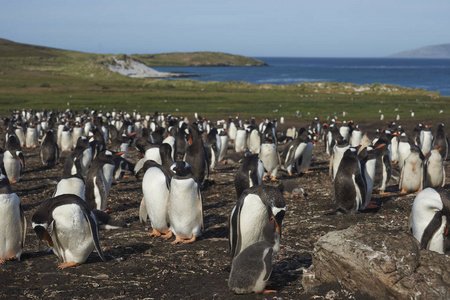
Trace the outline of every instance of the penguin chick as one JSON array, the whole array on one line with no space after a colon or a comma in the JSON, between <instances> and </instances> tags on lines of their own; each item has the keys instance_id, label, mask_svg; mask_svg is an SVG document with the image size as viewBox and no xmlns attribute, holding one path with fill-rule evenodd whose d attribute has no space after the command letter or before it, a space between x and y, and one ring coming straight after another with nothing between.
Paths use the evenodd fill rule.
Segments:
<instances>
[{"instance_id":1,"label":"penguin chick","mask_svg":"<svg viewBox=\"0 0 450 300\"><path fill-rule=\"evenodd\" d=\"M424 157L419 147L415 145L411 145L411 152L407 158L405 159L400 178L399 185L400 194L404 194L421 191L423 187L424 180L423 179L424 174L423 169L423 165Z\"/></svg>"},{"instance_id":2,"label":"penguin chick","mask_svg":"<svg viewBox=\"0 0 450 300\"><path fill-rule=\"evenodd\" d=\"M203 201L199 185L193 176L191 168L187 162L182 161L180 162L175 162L170 169L174 172L170 185L170 197L168 213L170 222L170 229L176 237L175 241L171 244L181 243L189 243L193 242L200 236L203 225Z\"/></svg>"},{"instance_id":3,"label":"penguin chick","mask_svg":"<svg viewBox=\"0 0 450 300\"><path fill-rule=\"evenodd\" d=\"M432 188L426 188L417 194L413 202L411 219L412 231L413 235L421 244L422 248L434 251L443 254L445 253L445 232L450 216L450 196L448 192L442 189L436 190Z\"/></svg>"},{"instance_id":4,"label":"penguin chick","mask_svg":"<svg viewBox=\"0 0 450 300\"><path fill-rule=\"evenodd\" d=\"M304 189L299 186L295 181L291 180L286 180L288 181L284 181L277 187L282 193L284 198L291 198L289 199L298 198L303 198L307 197L307 193L304 190Z\"/></svg>"},{"instance_id":5,"label":"penguin chick","mask_svg":"<svg viewBox=\"0 0 450 300\"><path fill-rule=\"evenodd\" d=\"M36 234L41 242L45 238L62 264L58 265L61 269L78 265L84 263L92 252L95 247L101 259L106 261L99 243L98 230L98 225L95 215L89 207L86 202L76 195L65 194L44 201L37 209L32 217L32 226ZM51 236L48 231L49 227L51 231Z\"/></svg>"},{"instance_id":6,"label":"penguin chick","mask_svg":"<svg viewBox=\"0 0 450 300\"><path fill-rule=\"evenodd\" d=\"M229 289L237 294L263 293L276 292L269 290L265 290L266 285L272 271L272 263L275 252L274 248L279 248L280 238L280 229L277 225L275 220L272 217L269 222L265 225L263 230L264 240L255 243L251 245L238 254L232 261L231 271L228 282Z\"/></svg>"},{"instance_id":7,"label":"penguin chick","mask_svg":"<svg viewBox=\"0 0 450 300\"><path fill-rule=\"evenodd\" d=\"M25 242L27 222L21 204L21 202L17 194L12 191L9 180L5 175L0 173L0 241L1 239L0 248L0 263L3 263L5 260L16 259L20 261L21 256Z\"/></svg>"}]
</instances>

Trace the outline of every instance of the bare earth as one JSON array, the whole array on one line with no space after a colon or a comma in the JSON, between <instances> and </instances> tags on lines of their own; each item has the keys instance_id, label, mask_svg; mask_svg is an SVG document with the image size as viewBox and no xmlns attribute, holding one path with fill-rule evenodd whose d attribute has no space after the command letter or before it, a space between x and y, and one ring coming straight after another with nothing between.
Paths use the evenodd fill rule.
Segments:
<instances>
[{"instance_id":1,"label":"bare earth","mask_svg":"<svg viewBox=\"0 0 450 300\"><path fill-rule=\"evenodd\" d=\"M102 262L97 253L93 252L86 263L73 268L59 270L56 256L46 250L46 245L39 250L37 237L31 227L31 217L37 207L43 200L51 197L56 183L62 173L63 160L68 156L67 152L62 154L61 163L53 169L42 169L39 157L39 149L24 149L26 169L19 183L13 184L12 188L20 197L28 220L27 239L21 262L9 261L0 266L0 297L6 299L29 298L66 299L238 299L368 299L361 294L344 290L338 285L324 285L306 294L301 284L302 269L311 266L311 253L318 238L330 231L344 229L352 225L370 228L374 226L391 231L408 231L408 220L414 195L398 195L398 183L392 180L387 190L391 195L374 195L375 200L381 205L379 209L351 215L325 215L333 209L333 184L328 175L328 157L323 150L322 141L312 150L315 156L310 173L295 177L295 181L309 194L306 199L286 199L287 210L282 229L282 249L275 258L273 270L268 288L277 290L276 294L237 296L228 290L227 281L230 269L228 238L228 218L236 199L234 184L234 175L239 166L220 164L210 177L211 185L202 191L204 202L204 229L202 237L193 244L171 245L170 241L146 236L152 231L139 223L138 212L142 194L141 182L130 176L111 188L108 205L115 210L111 217L125 220L128 226L120 230L100 231L100 243L105 250L106 262ZM285 172L279 171L277 183L269 182L265 184L276 185L289 178ZM135 162L138 158L138 152L130 147L129 160ZM374 124L361 125L364 130L374 131ZM448 175L446 189L450 186ZM445 168L449 175L449 163Z\"/></svg>"}]
</instances>

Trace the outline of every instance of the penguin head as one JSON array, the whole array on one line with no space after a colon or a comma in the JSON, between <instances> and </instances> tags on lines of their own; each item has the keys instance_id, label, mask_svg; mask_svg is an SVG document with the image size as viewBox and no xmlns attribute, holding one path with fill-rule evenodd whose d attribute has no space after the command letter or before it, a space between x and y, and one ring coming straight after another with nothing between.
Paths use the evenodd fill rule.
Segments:
<instances>
[{"instance_id":1,"label":"penguin head","mask_svg":"<svg viewBox=\"0 0 450 300\"><path fill-rule=\"evenodd\" d=\"M12 192L12 191L9 180L7 176L1 173L1 170L0 173L0 194L11 194Z\"/></svg>"},{"instance_id":2,"label":"penguin head","mask_svg":"<svg viewBox=\"0 0 450 300\"><path fill-rule=\"evenodd\" d=\"M170 168L172 172L176 175L183 177L191 174L192 172L191 167L188 162L182 161L177 161Z\"/></svg>"}]
</instances>

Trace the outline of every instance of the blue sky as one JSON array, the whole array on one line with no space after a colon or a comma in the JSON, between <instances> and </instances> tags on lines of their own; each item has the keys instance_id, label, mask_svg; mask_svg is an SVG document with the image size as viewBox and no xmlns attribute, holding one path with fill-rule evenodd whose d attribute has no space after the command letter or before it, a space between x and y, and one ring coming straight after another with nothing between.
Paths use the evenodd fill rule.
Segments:
<instances>
[{"instance_id":1,"label":"blue sky","mask_svg":"<svg viewBox=\"0 0 450 300\"><path fill-rule=\"evenodd\" d=\"M203 0L190 1L184 0L154 0L63 1L59 0L33 1L28 0L14 1L0 0L0 37L19 42L96 53L152 53L206 51L216 51L249 56L348 57L381 57L397 52L429 45L450 43L450 0L317 0L313 1L293 0L282 1L264 0L229 0L225 1Z\"/></svg>"}]
</instances>

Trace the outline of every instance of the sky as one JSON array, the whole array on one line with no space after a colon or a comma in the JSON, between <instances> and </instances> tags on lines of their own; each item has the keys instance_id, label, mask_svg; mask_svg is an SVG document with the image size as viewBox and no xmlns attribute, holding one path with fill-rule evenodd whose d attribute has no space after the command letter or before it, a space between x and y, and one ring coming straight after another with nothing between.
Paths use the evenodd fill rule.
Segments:
<instances>
[{"instance_id":1,"label":"sky","mask_svg":"<svg viewBox=\"0 0 450 300\"><path fill-rule=\"evenodd\" d=\"M86 52L112 54L142 54L176 52L215 51L254 57L276 56L291 57L382 57L398 52L425 46L450 43L450 0L444 0L299 0L226 0L222 1L210 0L82 0L72 1L50 0L41 1L29 0L12 1L0 0L0 37L17 42Z\"/></svg>"}]
</instances>

